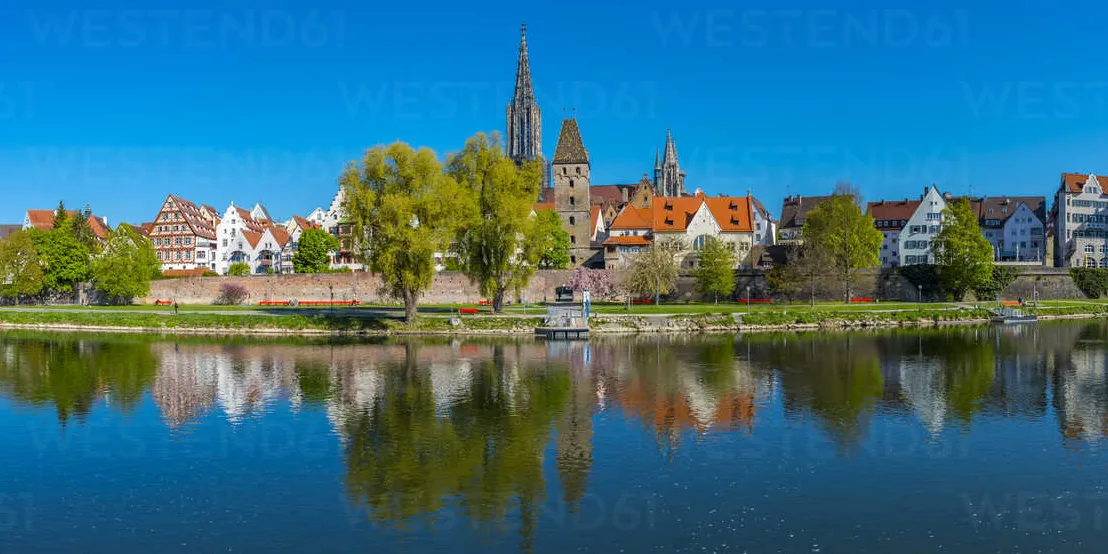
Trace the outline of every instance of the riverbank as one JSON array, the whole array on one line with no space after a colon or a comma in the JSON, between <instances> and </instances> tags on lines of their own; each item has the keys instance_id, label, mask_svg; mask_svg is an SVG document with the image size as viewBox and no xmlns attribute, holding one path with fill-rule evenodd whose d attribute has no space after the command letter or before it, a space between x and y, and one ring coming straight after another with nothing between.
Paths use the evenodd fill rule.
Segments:
<instances>
[{"instance_id":1,"label":"riverbank","mask_svg":"<svg viewBox=\"0 0 1108 554\"><path fill-rule=\"evenodd\" d=\"M249 310L202 311L199 307L174 313L127 308L85 309L70 307L29 309L0 308L0 329L28 329L79 332L133 332L192 335L333 336L453 335L530 336L542 322L542 316L517 313L499 315L479 314L454 317L447 313L422 314L416 323L408 325L384 308L374 309L304 312L288 310L253 311ZM748 312L730 311L710 312L701 305L683 310L681 305L670 306L671 313L615 313L609 308L593 315L590 331L594 334L680 333L684 334L752 332L825 329L830 330L933 326L951 324L979 324L989 322L989 311L981 307L948 305L932 308L878 307L788 306L777 309L760 309ZM1108 315L1108 304L1087 302L1083 303L1056 303L1028 309L1042 320L1092 318Z\"/></svg>"}]
</instances>

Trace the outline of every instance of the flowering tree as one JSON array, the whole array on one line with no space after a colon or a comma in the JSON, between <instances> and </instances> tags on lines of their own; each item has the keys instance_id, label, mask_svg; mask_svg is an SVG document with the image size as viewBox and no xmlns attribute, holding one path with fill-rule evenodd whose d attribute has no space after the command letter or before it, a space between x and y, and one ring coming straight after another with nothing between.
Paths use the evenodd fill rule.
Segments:
<instances>
[{"instance_id":1,"label":"flowering tree","mask_svg":"<svg viewBox=\"0 0 1108 554\"><path fill-rule=\"evenodd\" d=\"M611 272L603 269L588 269L581 267L577 267L574 271L568 284L571 289L578 292L588 290L593 295L599 298L603 298L610 297L615 294L615 287L612 280Z\"/></svg>"}]
</instances>

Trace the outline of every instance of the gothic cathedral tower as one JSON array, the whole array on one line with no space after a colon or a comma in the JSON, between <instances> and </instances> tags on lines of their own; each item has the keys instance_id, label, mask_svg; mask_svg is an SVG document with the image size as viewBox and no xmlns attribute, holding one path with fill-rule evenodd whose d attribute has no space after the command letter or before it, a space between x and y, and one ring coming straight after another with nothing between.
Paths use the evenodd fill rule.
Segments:
<instances>
[{"instance_id":1,"label":"gothic cathedral tower","mask_svg":"<svg viewBox=\"0 0 1108 554\"><path fill-rule=\"evenodd\" d=\"M541 112L536 102L531 77L526 39L526 25L522 25L516 81L513 98L507 107L507 127L506 144L508 156L518 163L529 160L543 159L541 137L542 128L541 119Z\"/></svg>"},{"instance_id":2,"label":"gothic cathedral tower","mask_svg":"<svg viewBox=\"0 0 1108 554\"><path fill-rule=\"evenodd\" d=\"M675 197L685 195L685 173L680 170L675 144L671 132L667 128L667 134L664 157L661 161L656 153L654 172L654 179L655 193L660 196Z\"/></svg>"},{"instance_id":3,"label":"gothic cathedral tower","mask_svg":"<svg viewBox=\"0 0 1108 554\"><path fill-rule=\"evenodd\" d=\"M590 223L590 165L588 153L583 145L576 119L565 119L561 128L552 164L555 211L561 216L564 228L570 235L570 246L571 266L582 266L597 252L591 248Z\"/></svg>"}]
</instances>

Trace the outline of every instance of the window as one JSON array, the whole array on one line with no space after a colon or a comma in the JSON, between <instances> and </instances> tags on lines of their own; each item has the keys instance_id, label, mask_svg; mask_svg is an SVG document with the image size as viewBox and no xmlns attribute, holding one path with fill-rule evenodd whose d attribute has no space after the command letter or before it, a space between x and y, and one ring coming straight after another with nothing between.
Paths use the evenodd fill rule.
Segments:
<instances>
[{"instance_id":1,"label":"window","mask_svg":"<svg viewBox=\"0 0 1108 554\"><path fill-rule=\"evenodd\" d=\"M575 204L575 198L572 196L569 197L569 202L570 206L574 206Z\"/></svg>"},{"instance_id":2,"label":"window","mask_svg":"<svg viewBox=\"0 0 1108 554\"><path fill-rule=\"evenodd\" d=\"M937 221L941 220L941 214L939 213L927 213L925 218L929 221Z\"/></svg>"},{"instance_id":3,"label":"window","mask_svg":"<svg viewBox=\"0 0 1108 554\"><path fill-rule=\"evenodd\" d=\"M570 242L573 244L577 243L576 242L576 236L571 235L570 238Z\"/></svg>"},{"instance_id":4,"label":"window","mask_svg":"<svg viewBox=\"0 0 1108 554\"><path fill-rule=\"evenodd\" d=\"M581 175L581 170L580 166L579 166L575 168L576 172L577 175Z\"/></svg>"},{"instance_id":5,"label":"window","mask_svg":"<svg viewBox=\"0 0 1108 554\"><path fill-rule=\"evenodd\" d=\"M569 221L569 225L575 225L575 217L573 216L569 216L568 221Z\"/></svg>"},{"instance_id":6,"label":"window","mask_svg":"<svg viewBox=\"0 0 1108 554\"><path fill-rule=\"evenodd\" d=\"M706 241L707 235L699 235L694 239L693 244L693 249L698 251L704 248Z\"/></svg>"},{"instance_id":7,"label":"window","mask_svg":"<svg viewBox=\"0 0 1108 554\"><path fill-rule=\"evenodd\" d=\"M574 188L575 184L575 183L574 179L569 179L568 184L570 188Z\"/></svg>"},{"instance_id":8,"label":"window","mask_svg":"<svg viewBox=\"0 0 1108 554\"><path fill-rule=\"evenodd\" d=\"M223 239L222 241L222 245L223 247L227 247L228 243L227 239Z\"/></svg>"},{"instance_id":9,"label":"window","mask_svg":"<svg viewBox=\"0 0 1108 554\"><path fill-rule=\"evenodd\" d=\"M576 257L575 255L571 255L571 264L576 264Z\"/></svg>"},{"instance_id":10,"label":"window","mask_svg":"<svg viewBox=\"0 0 1108 554\"><path fill-rule=\"evenodd\" d=\"M200 259L204 259L206 256L204 251L199 251L197 254L197 258Z\"/></svg>"},{"instance_id":11,"label":"window","mask_svg":"<svg viewBox=\"0 0 1108 554\"><path fill-rule=\"evenodd\" d=\"M1084 248L1084 252L1087 253L1093 253L1095 250L1093 245L1089 244L1086 244Z\"/></svg>"},{"instance_id":12,"label":"window","mask_svg":"<svg viewBox=\"0 0 1108 554\"><path fill-rule=\"evenodd\" d=\"M191 253L190 251L186 251L185 254L185 260L190 260L191 258Z\"/></svg>"}]
</instances>

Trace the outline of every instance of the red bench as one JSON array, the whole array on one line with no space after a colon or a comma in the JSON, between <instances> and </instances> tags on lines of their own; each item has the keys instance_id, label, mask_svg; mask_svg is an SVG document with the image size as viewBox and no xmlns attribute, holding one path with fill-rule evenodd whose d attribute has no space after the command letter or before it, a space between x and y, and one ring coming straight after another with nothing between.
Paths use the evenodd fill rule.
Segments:
<instances>
[{"instance_id":1,"label":"red bench","mask_svg":"<svg viewBox=\"0 0 1108 554\"><path fill-rule=\"evenodd\" d=\"M768 298L751 298L749 299L741 298L736 301L739 303L744 303L755 304L753 303L765 304L772 303L772 299Z\"/></svg>"},{"instance_id":2,"label":"red bench","mask_svg":"<svg viewBox=\"0 0 1108 554\"><path fill-rule=\"evenodd\" d=\"M1004 301L1000 304L1005 307L1018 307L1020 306L1020 302L1016 301Z\"/></svg>"},{"instance_id":3,"label":"red bench","mask_svg":"<svg viewBox=\"0 0 1108 554\"><path fill-rule=\"evenodd\" d=\"M260 306L288 306L290 303L290 301L261 301L257 303Z\"/></svg>"},{"instance_id":4,"label":"red bench","mask_svg":"<svg viewBox=\"0 0 1108 554\"><path fill-rule=\"evenodd\" d=\"M850 299L850 303L872 303L874 299L866 297L862 297L864 298L852 298Z\"/></svg>"},{"instance_id":5,"label":"red bench","mask_svg":"<svg viewBox=\"0 0 1108 554\"><path fill-rule=\"evenodd\" d=\"M631 302L633 304L650 304L654 302L654 300L652 299L632 299Z\"/></svg>"},{"instance_id":6,"label":"red bench","mask_svg":"<svg viewBox=\"0 0 1108 554\"><path fill-rule=\"evenodd\" d=\"M460 308L459 311L460 314L476 314L478 313L478 309L476 308Z\"/></svg>"},{"instance_id":7,"label":"red bench","mask_svg":"<svg viewBox=\"0 0 1108 554\"><path fill-rule=\"evenodd\" d=\"M160 300L155 300L155 301L154 305L158 306L163 305L172 305L174 301L168 300L163 300L165 301L158 299Z\"/></svg>"},{"instance_id":8,"label":"red bench","mask_svg":"<svg viewBox=\"0 0 1108 554\"><path fill-rule=\"evenodd\" d=\"M357 300L353 301L299 301L297 305L304 306L356 306L360 304Z\"/></svg>"}]
</instances>

